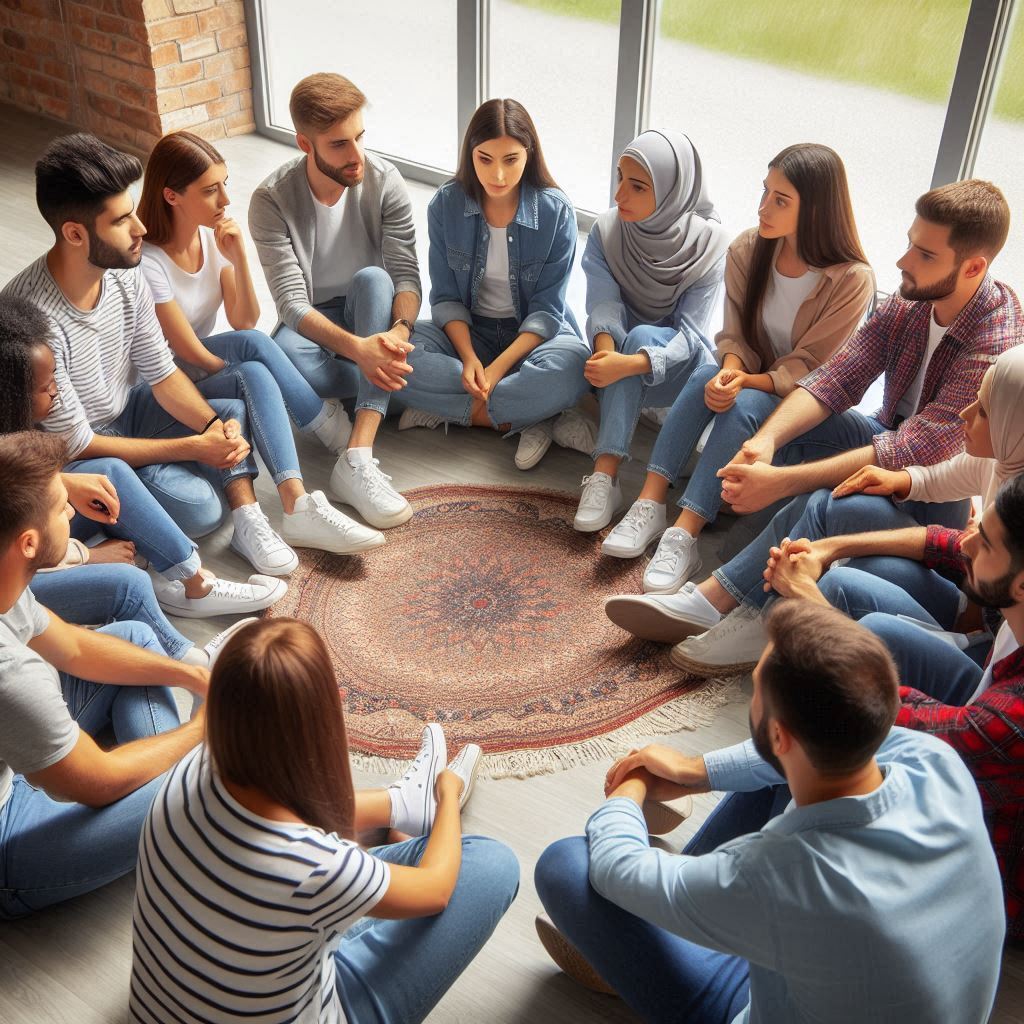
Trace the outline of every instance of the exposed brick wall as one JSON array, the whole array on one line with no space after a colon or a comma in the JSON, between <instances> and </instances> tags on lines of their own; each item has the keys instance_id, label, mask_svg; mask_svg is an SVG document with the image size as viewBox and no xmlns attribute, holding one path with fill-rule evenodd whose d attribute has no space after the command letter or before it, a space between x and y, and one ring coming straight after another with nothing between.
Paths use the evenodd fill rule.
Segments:
<instances>
[{"instance_id":1,"label":"exposed brick wall","mask_svg":"<svg viewBox=\"0 0 1024 1024\"><path fill-rule=\"evenodd\" d=\"M92 131L111 142L142 153L148 152L161 134L185 127L211 140L254 131L249 53L242 0L0 0L0 98L23 108L63 120Z\"/></svg>"}]
</instances>

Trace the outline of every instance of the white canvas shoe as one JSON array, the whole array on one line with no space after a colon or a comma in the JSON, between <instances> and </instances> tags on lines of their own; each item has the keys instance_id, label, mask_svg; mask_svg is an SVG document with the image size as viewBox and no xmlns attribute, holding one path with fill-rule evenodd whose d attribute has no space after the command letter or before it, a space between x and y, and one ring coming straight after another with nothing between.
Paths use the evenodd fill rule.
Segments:
<instances>
[{"instance_id":1,"label":"white canvas shoe","mask_svg":"<svg viewBox=\"0 0 1024 1024\"><path fill-rule=\"evenodd\" d=\"M358 523L330 505L322 491L314 491L299 498L296 502L294 512L283 516L282 534L290 545L341 554L355 553L381 546L385 543L385 536L377 530Z\"/></svg>"},{"instance_id":2,"label":"white canvas shoe","mask_svg":"<svg viewBox=\"0 0 1024 1024\"><path fill-rule=\"evenodd\" d=\"M328 408L327 418L312 432L328 450L335 454L344 450L349 440L352 428L352 424L339 399L334 398L326 400L325 404Z\"/></svg>"},{"instance_id":3,"label":"white canvas shoe","mask_svg":"<svg viewBox=\"0 0 1024 1024\"><path fill-rule=\"evenodd\" d=\"M562 447L578 451L591 456L596 447L598 430L594 421L575 407L563 411L554 421L552 428L552 436L555 443Z\"/></svg>"},{"instance_id":4,"label":"white canvas shoe","mask_svg":"<svg viewBox=\"0 0 1024 1024\"><path fill-rule=\"evenodd\" d=\"M232 512L234 531L230 544L231 549L247 560L259 573L275 576L288 575L298 567L299 561L297 555L272 528L258 503L244 506Z\"/></svg>"},{"instance_id":5,"label":"white canvas shoe","mask_svg":"<svg viewBox=\"0 0 1024 1024\"><path fill-rule=\"evenodd\" d=\"M482 749L476 744L470 743L461 748L447 766L447 770L451 771L460 777L463 784L459 802L460 810L465 807L473 788L482 755Z\"/></svg>"},{"instance_id":6,"label":"white canvas shoe","mask_svg":"<svg viewBox=\"0 0 1024 1024\"><path fill-rule=\"evenodd\" d=\"M444 422L443 417L420 410L407 407L402 413L399 419L398 426L399 431L420 427L433 430Z\"/></svg>"},{"instance_id":7,"label":"white canvas shoe","mask_svg":"<svg viewBox=\"0 0 1024 1024\"><path fill-rule=\"evenodd\" d=\"M284 596L288 588L285 582L270 576L254 574L244 583L225 580L215 577L207 580L213 584L211 590L202 598L189 598L185 596L184 586L181 581L165 581L158 577L154 582L154 590L159 604L165 612L187 618L202 618L234 614L250 615L273 605Z\"/></svg>"},{"instance_id":8,"label":"white canvas shoe","mask_svg":"<svg viewBox=\"0 0 1024 1024\"><path fill-rule=\"evenodd\" d=\"M546 420L525 429L520 433L515 459L515 466L521 470L529 470L538 464L549 449L552 442L552 434L553 428L551 420Z\"/></svg>"},{"instance_id":9,"label":"white canvas shoe","mask_svg":"<svg viewBox=\"0 0 1024 1024\"><path fill-rule=\"evenodd\" d=\"M338 500L355 508L365 521L378 529L386 529L403 524L412 517L413 511L407 500L390 485L391 478L379 470L379 460L372 458L368 451L350 449L339 456L330 479L330 490Z\"/></svg>"},{"instance_id":10,"label":"white canvas shoe","mask_svg":"<svg viewBox=\"0 0 1024 1024\"><path fill-rule=\"evenodd\" d=\"M670 652L671 663L689 673L704 677L745 673L753 670L767 645L768 638L762 622L761 611L751 606L742 604L705 632L690 637L677 644Z\"/></svg>"},{"instance_id":11,"label":"white canvas shoe","mask_svg":"<svg viewBox=\"0 0 1024 1024\"><path fill-rule=\"evenodd\" d=\"M706 631L719 622L722 616L695 587L694 583L687 583L678 593L667 595L624 595L607 598L604 606L608 618L621 628L643 639L666 643L676 643L686 637Z\"/></svg>"},{"instance_id":12,"label":"white canvas shoe","mask_svg":"<svg viewBox=\"0 0 1024 1024\"><path fill-rule=\"evenodd\" d=\"M226 629L217 634L204 646L203 650L207 657L208 661L207 667L212 670L219 656L227 642L238 632L249 624L259 621L257 617L246 617L234 623Z\"/></svg>"},{"instance_id":13,"label":"white canvas shoe","mask_svg":"<svg viewBox=\"0 0 1024 1024\"><path fill-rule=\"evenodd\" d=\"M664 532L655 553L643 574L642 586L644 593L663 594L676 593L683 585L700 571L702 564L697 545L697 540L682 528L672 527Z\"/></svg>"},{"instance_id":14,"label":"white canvas shoe","mask_svg":"<svg viewBox=\"0 0 1024 1024\"><path fill-rule=\"evenodd\" d=\"M634 502L624 517L609 534L602 545L602 552L607 555L622 558L635 558L640 556L651 542L666 528L666 506L647 499L641 499Z\"/></svg>"},{"instance_id":15,"label":"white canvas shoe","mask_svg":"<svg viewBox=\"0 0 1024 1024\"><path fill-rule=\"evenodd\" d=\"M624 503L618 481L606 473L596 472L582 479L582 493L573 525L577 531L587 533L596 532L605 528Z\"/></svg>"},{"instance_id":16,"label":"white canvas shoe","mask_svg":"<svg viewBox=\"0 0 1024 1024\"><path fill-rule=\"evenodd\" d=\"M436 812L436 803L435 785L438 775L445 769L447 760L447 747L442 727L436 723L431 723L422 731L419 751L400 780L393 783L387 789L392 804L391 827L412 837L427 835L432 826Z\"/></svg>"}]
</instances>

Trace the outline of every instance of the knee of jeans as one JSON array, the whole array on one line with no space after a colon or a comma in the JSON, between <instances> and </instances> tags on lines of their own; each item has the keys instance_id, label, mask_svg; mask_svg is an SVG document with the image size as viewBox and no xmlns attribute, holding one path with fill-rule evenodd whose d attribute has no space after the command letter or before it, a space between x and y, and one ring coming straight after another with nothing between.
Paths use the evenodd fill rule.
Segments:
<instances>
[{"instance_id":1,"label":"knee of jeans","mask_svg":"<svg viewBox=\"0 0 1024 1024\"><path fill-rule=\"evenodd\" d=\"M891 649L897 633L901 630L902 624L896 616L883 612L871 612L859 619L859 624L870 631Z\"/></svg>"},{"instance_id":2,"label":"knee of jeans","mask_svg":"<svg viewBox=\"0 0 1024 1024\"><path fill-rule=\"evenodd\" d=\"M211 406L216 410L222 420L234 419L244 426L247 420L247 413L245 401L241 398L226 398L222 399L214 399L210 401ZM247 363L241 365L252 366L259 364Z\"/></svg>"},{"instance_id":3,"label":"knee of jeans","mask_svg":"<svg viewBox=\"0 0 1024 1024\"><path fill-rule=\"evenodd\" d=\"M643 346L658 348L664 347L664 340L665 328L642 324L635 327L628 332L622 342L621 351L628 354L636 354Z\"/></svg>"},{"instance_id":4,"label":"knee of jeans","mask_svg":"<svg viewBox=\"0 0 1024 1024\"><path fill-rule=\"evenodd\" d=\"M203 480L196 483L205 485L202 495L195 493L186 510L179 508L177 515L172 516L178 526L186 536L192 539L198 539L218 528L224 519L224 507L219 496L207 481Z\"/></svg>"},{"instance_id":5,"label":"knee of jeans","mask_svg":"<svg viewBox=\"0 0 1024 1024\"><path fill-rule=\"evenodd\" d=\"M138 647L163 653L163 649L154 631L148 624L133 620L127 620L112 623L102 628L102 632L114 635L133 644Z\"/></svg>"},{"instance_id":6,"label":"knee of jeans","mask_svg":"<svg viewBox=\"0 0 1024 1024\"><path fill-rule=\"evenodd\" d=\"M517 857L510 847L495 839L477 835L469 835L462 838L462 870L475 874L482 880L486 880L489 891L501 893L506 899L506 906L513 899L518 891L520 878L520 867Z\"/></svg>"},{"instance_id":7,"label":"knee of jeans","mask_svg":"<svg viewBox=\"0 0 1024 1024\"><path fill-rule=\"evenodd\" d=\"M390 275L382 267L370 266L361 269L353 275L348 291L349 296L355 291L364 289L374 292L387 292L394 296L394 286Z\"/></svg>"},{"instance_id":8,"label":"knee of jeans","mask_svg":"<svg viewBox=\"0 0 1024 1024\"><path fill-rule=\"evenodd\" d=\"M245 329L236 332L237 337L242 347L245 351L257 354L272 340L268 335L261 331L256 329ZM247 359L254 358L251 356L246 356Z\"/></svg>"},{"instance_id":9,"label":"knee of jeans","mask_svg":"<svg viewBox=\"0 0 1024 1024\"><path fill-rule=\"evenodd\" d=\"M140 601L144 600L153 594L152 582L147 572L134 565L125 565L118 568L122 570L118 578L118 582L124 593Z\"/></svg>"},{"instance_id":10,"label":"knee of jeans","mask_svg":"<svg viewBox=\"0 0 1024 1024\"><path fill-rule=\"evenodd\" d=\"M844 566L831 568L823 574L818 584L819 590L829 603L835 605L836 601L842 593L847 585L851 584L850 571Z\"/></svg>"},{"instance_id":11,"label":"knee of jeans","mask_svg":"<svg viewBox=\"0 0 1024 1024\"><path fill-rule=\"evenodd\" d=\"M559 903L570 890L570 881L581 872L585 880L589 880L589 849L586 838L582 836L574 836L561 839L549 845L543 852L537 862L534 874L535 887L539 897L546 908Z\"/></svg>"},{"instance_id":12,"label":"knee of jeans","mask_svg":"<svg viewBox=\"0 0 1024 1024\"><path fill-rule=\"evenodd\" d=\"M264 388L274 385L274 376L266 365L253 359L235 365L234 370L239 373L245 386L251 391L255 385Z\"/></svg>"}]
</instances>

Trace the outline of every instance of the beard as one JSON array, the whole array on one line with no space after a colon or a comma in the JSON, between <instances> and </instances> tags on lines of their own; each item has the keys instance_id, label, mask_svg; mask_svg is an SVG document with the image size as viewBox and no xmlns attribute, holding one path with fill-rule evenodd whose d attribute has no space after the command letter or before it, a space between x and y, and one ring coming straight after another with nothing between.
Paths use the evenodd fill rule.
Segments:
<instances>
[{"instance_id":1,"label":"beard","mask_svg":"<svg viewBox=\"0 0 1024 1024\"><path fill-rule=\"evenodd\" d=\"M961 589L969 599L983 606L998 609L1004 609L1012 606L1017 603L1011 595L1012 584L1018 572L1010 571L1003 576L993 581L986 581L974 582L973 573L969 572L968 577L972 582L963 582Z\"/></svg>"},{"instance_id":2,"label":"beard","mask_svg":"<svg viewBox=\"0 0 1024 1024\"><path fill-rule=\"evenodd\" d=\"M772 752L768 729L768 716L764 713L756 728L748 711L748 719L751 736L755 749L761 758L778 772L782 779L786 777L782 764Z\"/></svg>"},{"instance_id":3,"label":"beard","mask_svg":"<svg viewBox=\"0 0 1024 1024\"><path fill-rule=\"evenodd\" d=\"M101 270L114 269L131 269L139 265L141 261L141 251L136 255L128 251L121 250L107 243L100 238L93 227L88 227L89 247L88 262Z\"/></svg>"},{"instance_id":4,"label":"beard","mask_svg":"<svg viewBox=\"0 0 1024 1024\"><path fill-rule=\"evenodd\" d=\"M337 167L329 164L321 158L318 150L314 145L313 150L314 162L319 171L337 183L347 187L352 187L360 184L363 177L363 171L361 165L357 172L346 171L344 167Z\"/></svg>"},{"instance_id":5,"label":"beard","mask_svg":"<svg viewBox=\"0 0 1024 1024\"><path fill-rule=\"evenodd\" d=\"M910 301L936 301L946 298L955 291L960 268L962 264L958 264L951 274L940 281L929 286L919 287L915 284L909 286L901 283L900 294L903 299Z\"/></svg>"},{"instance_id":6,"label":"beard","mask_svg":"<svg viewBox=\"0 0 1024 1024\"><path fill-rule=\"evenodd\" d=\"M41 537L40 549L37 555L29 564L28 568L31 573L44 569L49 569L58 565L67 553L68 539L61 540L52 536Z\"/></svg>"}]
</instances>

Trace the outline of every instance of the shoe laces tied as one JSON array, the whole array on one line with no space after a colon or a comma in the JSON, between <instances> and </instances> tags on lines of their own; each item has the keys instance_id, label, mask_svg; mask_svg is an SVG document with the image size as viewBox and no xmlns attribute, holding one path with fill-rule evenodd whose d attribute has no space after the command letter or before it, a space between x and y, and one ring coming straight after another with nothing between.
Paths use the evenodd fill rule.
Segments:
<instances>
[{"instance_id":1,"label":"shoe laces tied","mask_svg":"<svg viewBox=\"0 0 1024 1024\"><path fill-rule=\"evenodd\" d=\"M655 517L655 509L653 505L636 503L630 509L614 530L629 533L634 537L638 536L645 525Z\"/></svg>"},{"instance_id":2,"label":"shoe laces tied","mask_svg":"<svg viewBox=\"0 0 1024 1024\"><path fill-rule=\"evenodd\" d=\"M675 573L678 569L679 563L686 545L686 537L673 536L671 537L663 538L650 562L649 570L668 573Z\"/></svg>"},{"instance_id":3,"label":"shoe laces tied","mask_svg":"<svg viewBox=\"0 0 1024 1024\"><path fill-rule=\"evenodd\" d=\"M319 494L315 496L310 495L310 503L313 507L308 510L313 512L331 526L343 531L350 530L355 523L329 503L323 496Z\"/></svg>"},{"instance_id":4,"label":"shoe laces tied","mask_svg":"<svg viewBox=\"0 0 1024 1024\"><path fill-rule=\"evenodd\" d=\"M379 469L379 460L374 458L354 467L354 474L359 477L361 484L364 488L370 501L374 501L382 493L390 497L395 494L394 490L390 485L391 477Z\"/></svg>"},{"instance_id":5,"label":"shoe laces tied","mask_svg":"<svg viewBox=\"0 0 1024 1024\"><path fill-rule=\"evenodd\" d=\"M583 478L581 485L582 489L580 508L588 510L598 510L604 507L613 482L607 474L600 474L596 473Z\"/></svg>"},{"instance_id":6,"label":"shoe laces tied","mask_svg":"<svg viewBox=\"0 0 1024 1024\"><path fill-rule=\"evenodd\" d=\"M268 519L262 509L256 507L255 511L245 516L243 520L243 530L252 533L257 541L261 546L273 548L284 546L284 542L272 528Z\"/></svg>"}]
</instances>

